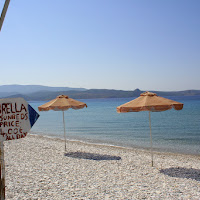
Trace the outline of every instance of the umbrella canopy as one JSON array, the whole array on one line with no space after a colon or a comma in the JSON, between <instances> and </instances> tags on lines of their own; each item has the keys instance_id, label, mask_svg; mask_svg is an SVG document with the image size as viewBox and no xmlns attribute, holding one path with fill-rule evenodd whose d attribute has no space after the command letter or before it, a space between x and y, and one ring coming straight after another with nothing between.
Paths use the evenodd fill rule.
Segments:
<instances>
[{"instance_id":1,"label":"umbrella canopy","mask_svg":"<svg viewBox=\"0 0 200 200\"><path fill-rule=\"evenodd\" d=\"M64 129L65 147L65 152L66 150L66 139L65 124L64 115L64 111L70 109L68 108L76 109L80 109L88 106L84 103L73 99L68 97L69 96L63 95L59 95L54 99L38 107L38 110L41 111L47 111L51 110L58 111L63 111L63 123Z\"/></svg>"},{"instance_id":2,"label":"umbrella canopy","mask_svg":"<svg viewBox=\"0 0 200 200\"><path fill-rule=\"evenodd\" d=\"M130 112L149 111L154 111L152 112L161 111L165 111L173 108L176 110L180 110L183 108L183 104L175 101L158 96L157 95L157 94L149 92L144 92L137 98L120 106L117 107L117 112Z\"/></svg>"},{"instance_id":3,"label":"umbrella canopy","mask_svg":"<svg viewBox=\"0 0 200 200\"><path fill-rule=\"evenodd\" d=\"M152 143L151 124L151 118L150 114L151 110L153 112L164 111L169 110L173 108L176 110L180 110L183 108L183 104L179 102L178 102L168 99L158 96L156 95L158 94L153 93L146 91L148 92L141 93L139 97L133 100L122 105L117 107L117 111L118 113L125 112L134 112L145 111L149 111L149 121L150 131L151 149L152 165L153 167L153 160Z\"/></svg>"},{"instance_id":4,"label":"umbrella canopy","mask_svg":"<svg viewBox=\"0 0 200 200\"><path fill-rule=\"evenodd\" d=\"M88 106L84 103L73 99L68 97L69 96L64 95L60 95L58 96L54 99L38 107L38 110L41 111L46 111L53 110L57 111L62 110L62 111L67 110L70 108L75 109L80 109Z\"/></svg>"}]
</instances>

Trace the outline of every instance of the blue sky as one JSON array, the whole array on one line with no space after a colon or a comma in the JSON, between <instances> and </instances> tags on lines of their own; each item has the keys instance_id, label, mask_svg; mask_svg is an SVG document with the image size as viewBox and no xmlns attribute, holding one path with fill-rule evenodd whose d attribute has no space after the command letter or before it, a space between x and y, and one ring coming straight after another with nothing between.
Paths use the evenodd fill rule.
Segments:
<instances>
[{"instance_id":1,"label":"blue sky","mask_svg":"<svg viewBox=\"0 0 200 200\"><path fill-rule=\"evenodd\" d=\"M28 0L11 0L0 35L0 65L1 72L0 85L15 84L29 84L53 86L81 87L88 88L133 90L139 88L142 90L155 90L174 91L190 89L200 89L200 0L72 0ZM0 10L3 8L4 0L0 0Z\"/></svg>"}]
</instances>

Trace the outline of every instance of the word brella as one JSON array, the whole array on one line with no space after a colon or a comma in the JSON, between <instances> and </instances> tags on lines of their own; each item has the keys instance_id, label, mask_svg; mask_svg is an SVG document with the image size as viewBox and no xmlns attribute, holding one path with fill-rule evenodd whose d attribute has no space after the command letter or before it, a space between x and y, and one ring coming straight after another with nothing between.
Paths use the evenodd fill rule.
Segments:
<instances>
[{"instance_id":1,"label":"word brella","mask_svg":"<svg viewBox=\"0 0 200 200\"><path fill-rule=\"evenodd\" d=\"M38 107L38 110L41 111L47 111L51 110L58 111L63 111L63 122L64 130L65 148L65 152L66 150L66 139L65 124L64 115L64 111L70 109L68 108L76 109L80 109L88 106L84 103L73 99L68 97L69 96L63 95L59 95L54 99Z\"/></svg>"},{"instance_id":2,"label":"word brella","mask_svg":"<svg viewBox=\"0 0 200 200\"><path fill-rule=\"evenodd\" d=\"M117 107L117 112L121 113L122 112L134 112L145 111L149 111L149 121L150 131L151 149L152 165L153 167L153 160L152 143L151 124L151 117L150 112L164 111L169 110L173 108L176 110L180 110L183 108L183 104L172 100L157 96L155 93L147 92L145 92L139 95L141 96L137 98L120 106Z\"/></svg>"}]
</instances>

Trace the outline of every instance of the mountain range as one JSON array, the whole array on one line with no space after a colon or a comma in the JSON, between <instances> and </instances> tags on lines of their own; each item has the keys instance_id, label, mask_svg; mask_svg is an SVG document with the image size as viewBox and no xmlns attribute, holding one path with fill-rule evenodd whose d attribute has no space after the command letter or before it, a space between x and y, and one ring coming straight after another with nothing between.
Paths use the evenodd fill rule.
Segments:
<instances>
[{"instance_id":1,"label":"mountain range","mask_svg":"<svg viewBox=\"0 0 200 200\"><path fill-rule=\"evenodd\" d=\"M8 98L21 97L28 101L45 101L50 100L61 94L67 95L72 98L79 99L105 98L118 98L131 97L135 97L139 96L142 92L146 92L139 89L135 89L131 91L120 90L102 89L89 89L81 88L59 87L53 87L38 85L3 85L1 86L0 87L0 98ZM200 95L200 90L185 90L183 91L150 91L155 93L160 96L193 96Z\"/></svg>"}]
</instances>

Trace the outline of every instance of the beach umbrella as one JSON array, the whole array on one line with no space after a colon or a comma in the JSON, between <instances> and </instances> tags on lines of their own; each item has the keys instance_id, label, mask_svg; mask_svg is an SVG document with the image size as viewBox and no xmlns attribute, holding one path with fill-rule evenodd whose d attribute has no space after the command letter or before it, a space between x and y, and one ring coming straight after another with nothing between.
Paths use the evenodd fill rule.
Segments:
<instances>
[{"instance_id":1,"label":"beach umbrella","mask_svg":"<svg viewBox=\"0 0 200 200\"><path fill-rule=\"evenodd\" d=\"M64 115L64 111L70 109L68 108L76 109L80 109L88 106L84 103L73 99L68 97L69 96L63 95L59 95L54 99L38 107L38 110L41 111L47 111L51 110L58 111L62 111L63 115L63 122L64 130L65 148L65 152L66 150L66 139L65 124Z\"/></svg>"},{"instance_id":2,"label":"beach umbrella","mask_svg":"<svg viewBox=\"0 0 200 200\"><path fill-rule=\"evenodd\" d=\"M149 121L150 133L151 149L152 167L153 165L153 160L152 143L151 124L151 112L165 111L173 108L176 110L180 110L183 108L183 104L169 99L158 96L156 95L158 94L153 93L146 91L148 92L141 93L139 97L133 100L122 105L117 107L117 112L121 113L128 112L134 112L145 111L149 111Z\"/></svg>"}]
</instances>

